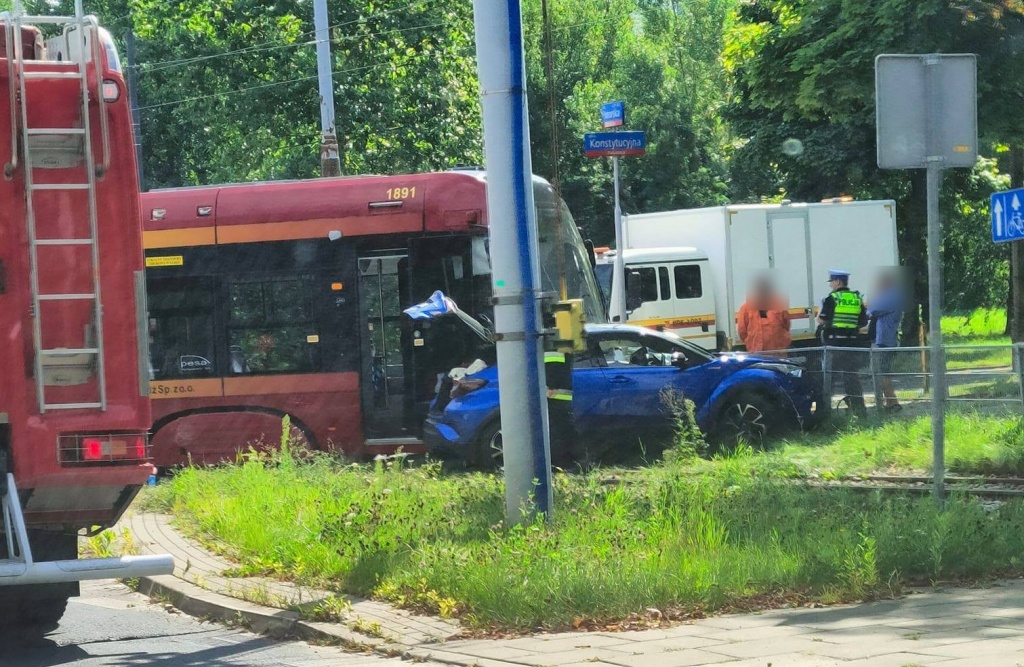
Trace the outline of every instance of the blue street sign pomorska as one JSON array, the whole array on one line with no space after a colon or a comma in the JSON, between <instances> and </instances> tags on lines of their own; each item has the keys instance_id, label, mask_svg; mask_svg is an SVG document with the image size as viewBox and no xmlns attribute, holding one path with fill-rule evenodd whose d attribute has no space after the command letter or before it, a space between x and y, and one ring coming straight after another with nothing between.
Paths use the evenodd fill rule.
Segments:
<instances>
[{"instance_id":1,"label":"blue street sign pomorska","mask_svg":"<svg viewBox=\"0 0 1024 667\"><path fill-rule=\"evenodd\" d=\"M623 126L625 123L625 105L624 101L614 101L606 103L601 106L601 116L602 126L606 128Z\"/></svg>"},{"instance_id":2,"label":"blue street sign pomorska","mask_svg":"<svg viewBox=\"0 0 1024 667\"><path fill-rule=\"evenodd\" d=\"M591 158L644 155L646 148L646 137L643 131L625 131L620 132L586 133L583 138L583 149L586 157Z\"/></svg>"},{"instance_id":3,"label":"blue street sign pomorska","mask_svg":"<svg viewBox=\"0 0 1024 667\"><path fill-rule=\"evenodd\" d=\"M1006 242L1024 239L1024 189L1016 189L1011 191L992 193L990 204L992 226L992 238L994 242Z\"/></svg>"}]
</instances>

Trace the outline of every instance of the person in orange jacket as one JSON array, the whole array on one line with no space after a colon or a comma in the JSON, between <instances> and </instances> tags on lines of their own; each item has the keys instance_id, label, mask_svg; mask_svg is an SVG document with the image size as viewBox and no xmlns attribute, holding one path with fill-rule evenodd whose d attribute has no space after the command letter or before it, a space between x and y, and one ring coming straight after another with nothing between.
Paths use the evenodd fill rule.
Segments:
<instances>
[{"instance_id":1,"label":"person in orange jacket","mask_svg":"<svg viewBox=\"0 0 1024 667\"><path fill-rule=\"evenodd\" d=\"M747 350L751 352L758 352L788 349L792 341L790 332L791 324L789 312L785 302L776 295L770 281L766 278L760 278L754 284L746 300L737 314L738 333Z\"/></svg>"}]
</instances>

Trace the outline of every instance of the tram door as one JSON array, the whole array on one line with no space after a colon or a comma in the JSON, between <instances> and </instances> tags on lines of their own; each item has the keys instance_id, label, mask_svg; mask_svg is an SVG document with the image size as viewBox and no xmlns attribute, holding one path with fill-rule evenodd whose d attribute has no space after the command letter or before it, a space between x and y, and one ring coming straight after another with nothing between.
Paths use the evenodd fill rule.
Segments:
<instances>
[{"instance_id":1,"label":"tram door","mask_svg":"<svg viewBox=\"0 0 1024 667\"><path fill-rule=\"evenodd\" d=\"M403 295L408 269L408 256L404 254L379 254L359 258L360 284L360 308L363 330L363 362L361 386L366 441L387 441L389 445L407 438L411 440L417 436L416 426L410 422L405 394L407 349L402 328L402 312L407 300Z\"/></svg>"}]
</instances>

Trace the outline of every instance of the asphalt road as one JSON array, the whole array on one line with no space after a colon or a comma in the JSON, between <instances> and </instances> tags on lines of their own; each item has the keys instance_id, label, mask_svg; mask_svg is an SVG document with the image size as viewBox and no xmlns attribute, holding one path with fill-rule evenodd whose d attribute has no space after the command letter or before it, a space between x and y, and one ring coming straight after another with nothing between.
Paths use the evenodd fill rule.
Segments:
<instances>
[{"instance_id":1,"label":"asphalt road","mask_svg":"<svg viewBox=\"0 0 1024 667\"><path fill-rule=\"evenodd\" d=\"M49 667L61 665L80 667L150 666L157 667L369 667L409 667L407 662L369 655L347 653L337 648L316 646L294 641L277 642L242 630L200 621L166 608L114 582L89 582L82 585L82 597L72 600L58 630L43 639L26 643L8 637L0 641L0 664L4 667Z\"/></svg>"}]
</instances>

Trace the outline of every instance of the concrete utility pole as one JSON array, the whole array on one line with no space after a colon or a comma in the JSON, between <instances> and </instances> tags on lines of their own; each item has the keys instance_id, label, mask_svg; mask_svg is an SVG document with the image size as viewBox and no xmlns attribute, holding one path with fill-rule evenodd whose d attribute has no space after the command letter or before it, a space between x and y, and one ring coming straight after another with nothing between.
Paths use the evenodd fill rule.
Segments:
<instances>
[{"instance_id":1,"label":"concrete utility pole","mask_svg":"<svg viewBox=\"0 0 1024 667\"><path fill-rule=\"evenodd\" d=\"M321 176L341 176L339 148L336 130L334 101L333 68L330 46L330 35L327 8L327 0L314 0L314 17L321 118Z\"/></svg>"},{"instance_id":2,"label":"concrete utility pole","mask_svg":"<svg viewBox=\"0 0 1024 667\"><path fill-rule=\"evenodd\" d=\"M506 512L510 522L520 521L536 512L550 514L552 495L540 299L539 245L533 191L521 9L519 0L473 0L479 78L481 87L490 243L506 493Z\"/></svg>"}]
</instances>

